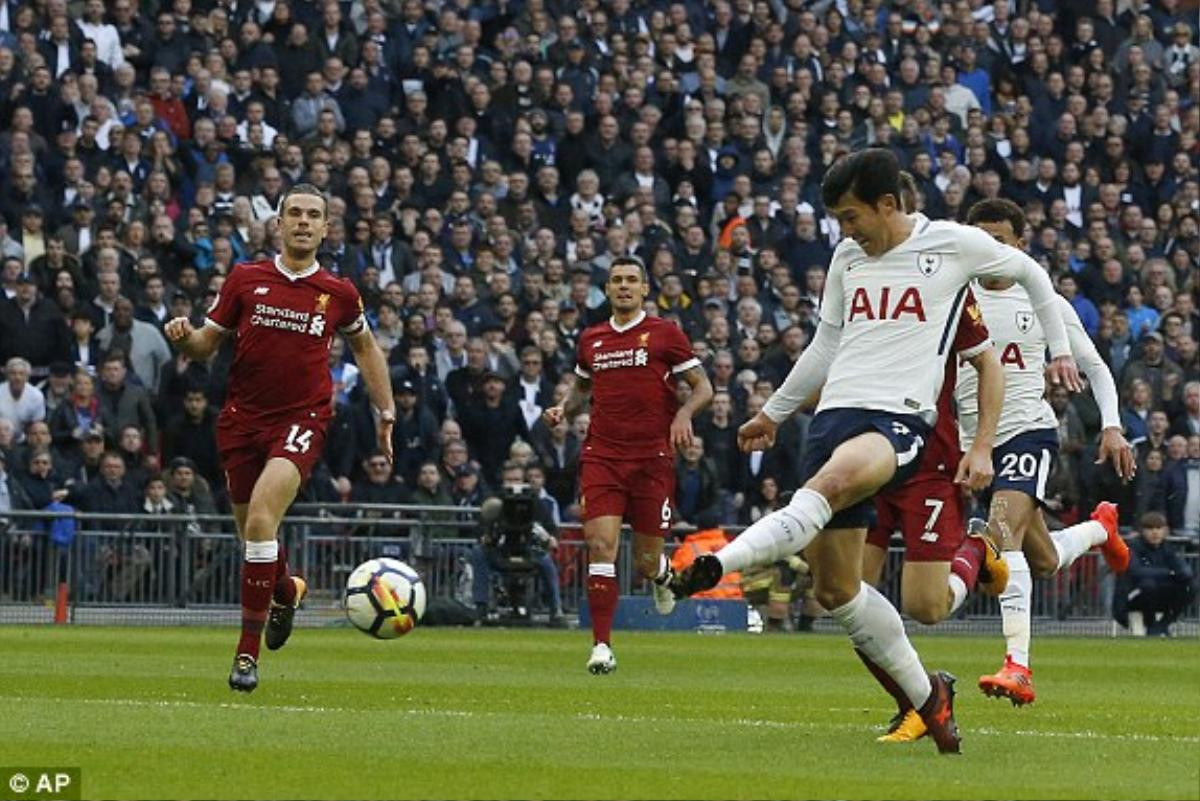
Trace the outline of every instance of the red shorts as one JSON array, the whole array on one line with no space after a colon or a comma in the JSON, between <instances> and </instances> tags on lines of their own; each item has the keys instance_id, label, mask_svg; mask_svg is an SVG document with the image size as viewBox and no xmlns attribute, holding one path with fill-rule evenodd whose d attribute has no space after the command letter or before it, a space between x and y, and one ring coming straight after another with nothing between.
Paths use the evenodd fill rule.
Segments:
<instances>
[{"instance_id":1,"label":"red shorts","mask_svg":"<svg viewBox=\"0 0 1200 801\"><path fill-rule=\"evenodd\" d=\"M581 507L584 522L604 515L622 517L638 534L667 536L670 532L675 485L674 460L672 455L635 460L605 460L593 458L581 460L580 469Z\"/></svg>"},{"instance_id":2,"label":"red shorts","mask_svg":"<svg viewBox=\"0 0 1200 801\"><path fill-rule=\"evenodd\" d=\"M952 476L941 472L919 472L904 484L874 497L877 521L868 531L867 543L886 549L894 531L901 530L905 543L905 560L915 562L951 562L965 535L961 493Z\"/></svg>"},{"instance_id":3,"label":"red shorts","mask_svg":"<svg viewBox=\"0 0 1200 801\"><path fill-rule=\"evenodd\" d=\"M314 412L297 412L290 416L271 421L239 419L237 413L224 410L218 419L217 432L218 449L226 476L231 502L236 505L249 503L254 486L269 459L280 457L291 461L299 470L302 486L323 454L328 417Z\"/></svg>"}]
</instances>

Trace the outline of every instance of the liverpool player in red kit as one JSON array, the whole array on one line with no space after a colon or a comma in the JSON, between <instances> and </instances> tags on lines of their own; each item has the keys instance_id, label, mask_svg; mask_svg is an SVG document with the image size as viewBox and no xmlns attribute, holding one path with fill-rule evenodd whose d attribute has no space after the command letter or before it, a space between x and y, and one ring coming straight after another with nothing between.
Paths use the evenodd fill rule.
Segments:
<instances>
[{"instance_id":1,"label":"liverpool player in red kit","mask_svg":"<svg viewBox=\"0 0 1200 801\"><path fill-rule=\"evenodd\" d=\"M250 692L258 685L257 664L264 624L268 648L279 649L290 635L294 610L307 589L302 579L288 575L286 560L275 534L286 510L322 454L332 391L327 355L335 332L347 337L378 416L378 445L391 457L391 430L395 416L386 362L363 316L361 299L354 285L321 269L315 258L328 226L328 206L317 187L300 184L288 191L280 201L279 221L284 247L277 259L238 264L229 274L202 327L196 330L185 317L172 319L164 329L170 341L192 358L206 361L228 335L237 339L226 402L218 422L217 438L239 535L245 545L241 587L242 627L229 684L233 690Z\"/></svg>"},{"instance_id":2,"label":"liverpool player in red kit","mask_svg":"<svg viewBox=\"0 0 1200 801\"><path fill-rule=\"evenodd\" d=\"M634 566L639 575L653 581L656 609L667 615L675 604L669 584L673 574L663 552L663 539L670 531L674 485L674 450L693 441L692 418L709 404L713 389L685 334L671 322L647 316L642 307L650 291L644 265L637 258L623 257L613 260L605 290L613 312L611 319L583 331L577 347L576 381L563 404L547 409L543 416L550 426L577 414L591 396L591 421L580 460L581 502L589 561L587 589L594 643L586 668L595 675L613 672L617 663L611 648L611 628L618 600L615 566L622 522L627 519L633 530ZM687 402L680 407L675 396L675 381L681 376L693 390Z\"/></svg>"}]
</instances>

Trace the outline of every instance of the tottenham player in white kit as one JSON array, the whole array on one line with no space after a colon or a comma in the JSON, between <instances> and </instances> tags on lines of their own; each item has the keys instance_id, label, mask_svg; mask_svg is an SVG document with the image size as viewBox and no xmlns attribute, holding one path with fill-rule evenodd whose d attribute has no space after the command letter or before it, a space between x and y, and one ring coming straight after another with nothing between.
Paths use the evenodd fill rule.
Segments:
<instances>
[{"instance_id":1,"label":"tottenham player in white kit","mask_svg":"<svg viewBox=\"0 0 1200 801\"><path fill-rule=\"evenodd\" d=\"M816 336L762 411L738 430L742 450L761 450L772 444L778 426L815 390L822 388L817 414L810 425L803 469L806 481L786 507L762 518L717 554L702 556L678 576L673 586L681 597L712 587L724 573L782 559L804 549L814 573L816 596L865 655L897 684L919 712L940 752L958 752L960 739L953 717L953 677L945 673L927 674L905 633L899 613L885 597L861 580L868 503L879 489L905 480L916 467L934 417L945 361L969 282L976 277L1012 278L1027 287L1051 342L1051 377L1075 389L1079 383L1053 288L1042 268L1023 253L995 242L980 230L946 222L915 221L901 211L898 159L888 150L872 149L849 155L828 170L821 189L825 206L837 219L844 236L832 257Z\"/></svg>"},{"instance_id":2,"label":"tottenham player in white kit","mask_svg":"<svg viewBox=\"0 0 1200 801\"><path fill-rule=\"evenodd\" d=\"M1009 580L1000 600L1007 651L1004 666L995 674L980 677L979 686L987 695L1009 698L1016 706L1032 702L1035 698L1030 661L1032 574L1044 579L1069 566L1092 547L1099 548L1113 573L1123 573L1129 565L1129 550L1118 533L1116 505L1100 502L1089 521L1051 533L1040 510L1047 482L1058 452L1058 420L1044 397L1043 369L1046 338L1023 288L1006 279L983 279L972 288L1000 357L1005 376L1004 402L996 433L993 454L995 477L991 490L990 521L1005 533ZM1101 413L1103 429L1096 463L1110 460L1123 481L1134 473L1133 449L1122 435L1116 384L1070 303L1060 295L1057 301L1067 329L1072 354L1089 381ZM968 220L1003 243L1024 249L1025 216L1015 203L1000 199L981 201L971 208ZM956 385L961 446L968 448L976 435L976 396L978 384L974 371L961 371Z\"/></svg>"}]
</instances>

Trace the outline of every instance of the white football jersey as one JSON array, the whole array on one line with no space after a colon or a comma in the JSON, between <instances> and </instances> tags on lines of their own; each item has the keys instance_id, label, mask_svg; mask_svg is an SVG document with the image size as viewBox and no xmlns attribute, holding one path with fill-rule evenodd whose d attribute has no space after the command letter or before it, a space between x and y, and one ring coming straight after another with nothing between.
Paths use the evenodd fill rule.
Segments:
<instances>
[{"instance_id":1,"label":"white football jersey","mask_svg":"<svg viewBox=\"0 0 1200 801\"><path fill-rule=\"evenodd\" d=\"M947 351L951 346L970 280L979 277L1009 277L1029 286L1041 303L1034 306L1055 335L1055 353L1069 353L1060 312L1054 302L1055 292L1042 267L1022 252L998 243L982 230L947 221L932 221L919 214L911 216L915 223L911 237L878 258L869 257L856 242L845 238L838 246L832 259L821 310L822 321L841 329L837 351L828 372L817 411L834 408L864 408L920 416L932 423L936 418L936 402L943 378Z\"/></svg>"},{"instance_id":2,"label":"white football jersey","mask_svg":"<svg viewBox=\"0 0 1200 801\"><path fill-rule=\"evenodd\" d=\"M1018 284L1004 290L988 290L975 283L972 288L1002 365L1004 373L1004 399L994 444L1001 445L1018 434L1039 429L1058 428L1057 418L1044 396L1047 341L1042 326L1034 313L1027 292ZM1073 356L1090 382L1105 427L1120 425L1115 383L1083 327L1075 310L1063 296L1056 296L1056 304L1065 323ZM978 378L974 370L963 370L958 373L955 395L957 404L961 446L965 449L970 447L976 435L978 422L977 404Z\"/></svg>"}]
</instances>

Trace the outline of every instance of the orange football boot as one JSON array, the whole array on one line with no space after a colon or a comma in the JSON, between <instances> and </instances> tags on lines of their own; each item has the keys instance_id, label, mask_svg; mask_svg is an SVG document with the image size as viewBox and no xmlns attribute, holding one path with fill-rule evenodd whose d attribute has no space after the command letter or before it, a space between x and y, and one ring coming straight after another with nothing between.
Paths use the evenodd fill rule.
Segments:
<instances>
[{"instance_id":1,"label":"orange football boot","mask_svg":"<svg viewBox=\"0 0 1200 801\"><path fill-rule=\"evenodd\" d=\"M1027 667L1014 662L1010 657L1006 655L1005 664L997 673L980 677L978 684L982 692L989 697L1009 698L1014 706L1020 706L1031 703L1036 699L1032 678L1032 671Z\"/></svg>"},{"instance_id":2,"label":"orange football boot","mask_svg":"<svg viewBox=\"0 0 1200 801\"><path fill-rule=\"evenodd\" d=\"M1107 540L1098 547L1102 554L1110 570L1115 574L1123 574L1128 569L1131 557L1130 550L1120 534L1118 528L1118 506L1112 502L1102 501L1096 507L1089 518L1102 524L1107 532Z\"/></svg>"}]
</instances>

